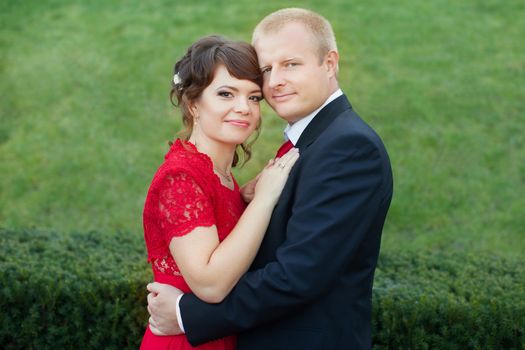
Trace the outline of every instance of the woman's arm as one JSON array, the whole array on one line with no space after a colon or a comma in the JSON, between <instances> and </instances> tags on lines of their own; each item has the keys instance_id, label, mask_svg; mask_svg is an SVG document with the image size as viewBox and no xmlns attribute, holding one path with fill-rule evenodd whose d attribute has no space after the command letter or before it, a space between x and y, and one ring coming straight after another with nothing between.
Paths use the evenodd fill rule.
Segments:
<instances>
[{"instance_id":1,"label":"woman's arm","mask_svg":"<svg viewBox=\"0 0 525 350\"><path fill-rule=\"evenodd\" d=\"M292 150L276 162L266 167L261 174L256 185L255 195L232 231L222 242L219 242L216 226L198 227L182 237L174 237L170 243L170 250L185 280L195 295L205 302L212 303L220 303L235 285L239 279L248 269L258 250L269 222L274 207L286 182L289 173L298 156L297 150ZM284 168L278 165L284 163Z\"/></svg>"}]
</instances>

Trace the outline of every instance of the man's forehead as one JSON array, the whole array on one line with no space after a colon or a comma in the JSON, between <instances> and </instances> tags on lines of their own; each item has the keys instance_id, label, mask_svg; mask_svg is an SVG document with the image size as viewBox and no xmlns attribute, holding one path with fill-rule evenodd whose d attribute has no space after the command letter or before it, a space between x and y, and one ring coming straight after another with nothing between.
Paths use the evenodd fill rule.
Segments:
<instances>
[{"instance_id":1,"label":"man's forehead","mask_svg":"<svg viewBox=\"0 0 525 350\"><path fill-rule=\"evenodd\" d=\"M297 60L305 60L310 58L310 56L317 57L316 52L311 45L303 46L281 44L283 45L256 45L255 47L258 58L259 64L262 68L262 66L277 64L284 64L290 61Z\"/></svg>"}]
</instances>

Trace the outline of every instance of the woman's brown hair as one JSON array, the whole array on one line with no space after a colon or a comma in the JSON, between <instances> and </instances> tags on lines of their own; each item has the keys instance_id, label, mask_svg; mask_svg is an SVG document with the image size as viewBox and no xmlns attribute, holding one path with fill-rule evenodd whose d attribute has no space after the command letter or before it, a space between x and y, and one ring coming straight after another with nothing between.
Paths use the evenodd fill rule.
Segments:
<instances>
[{"instance_id":1,"label":"woman's brown hair","mask_svg":"<svg viewBox=\"0 0 525 350\"><path fill-rule=\"evenodd\" d=\"M218 65L224 65L232 76L238 79L251 81L262 87L263 79L259 67L255 50L250 44L244 42L230 40L214 34L200 39L190 46L184 56L174 65L174 77L170 94L170 100L176 106L180 107L185 128L182 133L183 139L188 140L193 130L194 118L190 109L191 104L199 98L206 87L210 85L214 78L215 72ZM260 129L259 121L256 137L249 142L245 142L237 147L233 161L232 166L236 166L239 161L238 147L242 149L244 156L242 161L247 162L251 156L251 146L257 137Z\"/></svg>"}]
</instances>

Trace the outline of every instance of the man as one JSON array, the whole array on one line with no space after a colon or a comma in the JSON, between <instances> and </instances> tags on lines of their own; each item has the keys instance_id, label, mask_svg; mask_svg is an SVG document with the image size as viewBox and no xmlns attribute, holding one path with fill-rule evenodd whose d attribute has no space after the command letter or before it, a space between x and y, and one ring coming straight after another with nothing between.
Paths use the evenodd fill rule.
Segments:
<instances>
[{"instance_id":1,"label":"man","mask_svg":"<svg viewBox=\"0 0 525 350\"><path fill-rule=\"evenodd\" d=\"M179 291L169 286L156 283L148 285L151 330L158 335L180 333L179 324L183 327L189 342L195 345L228 335L238 334L238 349L371 349L371 306L373 277L379 252L382 229L392 196L392 177L389 159L380 138L361 120L339 88L337 74L339 58L332 29L328 21L317 14L303 9L283 9L269 15L259 23L254 32L252 42L257 52L264 77L263 92L268 103L289 124L285 132L287 137L300 151L300 157L291 173L278 204L275 208L264 240L250 271L244 275L226 299L220 304L206 304L191 294L180 295Z\"/></svg>"}]
</instances>

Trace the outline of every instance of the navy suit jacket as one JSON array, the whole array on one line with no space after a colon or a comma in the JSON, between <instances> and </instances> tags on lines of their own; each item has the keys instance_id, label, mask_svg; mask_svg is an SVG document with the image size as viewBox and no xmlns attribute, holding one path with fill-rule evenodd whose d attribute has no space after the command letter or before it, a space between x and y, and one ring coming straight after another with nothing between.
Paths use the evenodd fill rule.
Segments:
<instances>
[{"instance_id":1,"label":"navy suit jacket","mask_svg":"<svg viewBox=\"0 0 525 350\"><path fill-rule=\"evenodd\" d=\"M206 304L192 294L184 295L179 304L188 341L194 345L228 335L238 334L238 350L285 349L371 349L371 311L373 278L379 252L382 230L393 192L393 182L389 158L383 144L377 134L354 112L344 94L325 106L305 129L296 146L300 151L300 158L294 166L273 214L265 237L252 266L221 304Z\"/></svg>"}]
</instances>

